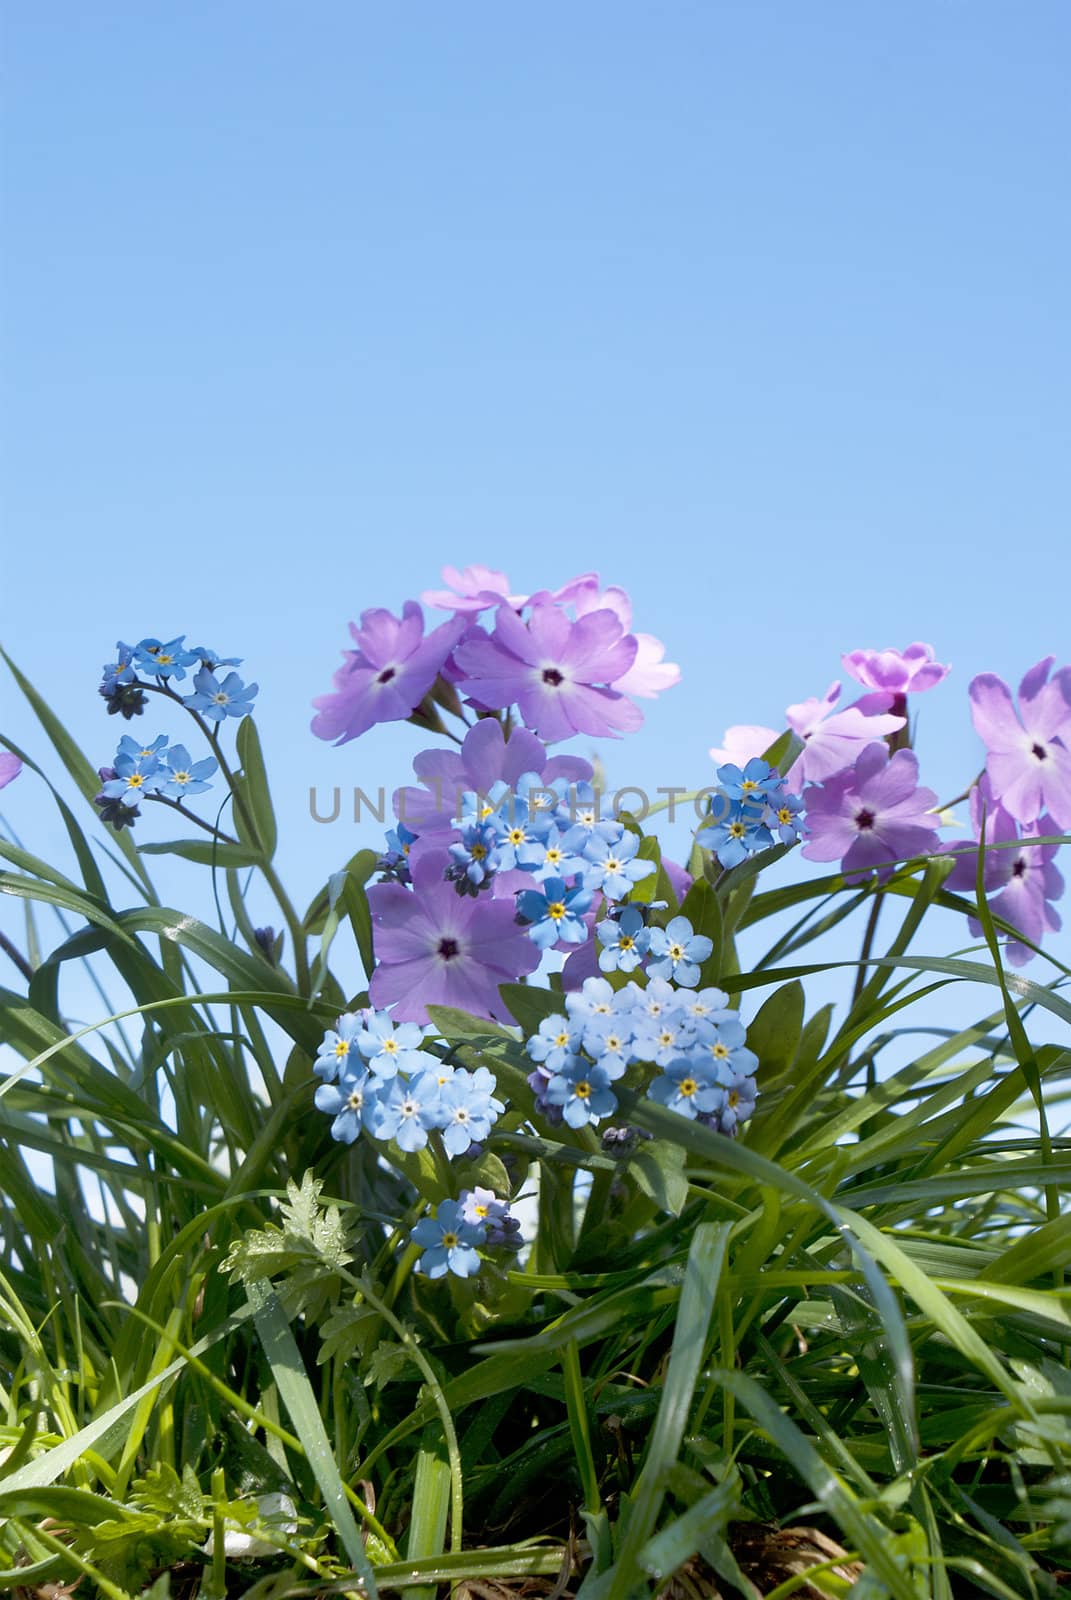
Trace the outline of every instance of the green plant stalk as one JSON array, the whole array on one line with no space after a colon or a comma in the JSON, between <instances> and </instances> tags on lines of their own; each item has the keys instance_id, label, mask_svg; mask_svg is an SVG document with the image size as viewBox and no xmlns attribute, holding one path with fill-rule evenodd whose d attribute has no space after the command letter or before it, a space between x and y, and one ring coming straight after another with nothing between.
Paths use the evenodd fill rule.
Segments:
<instances>
[{"instance_id":1,"label":"green plant stalk","mask_svg":"<svg viewBox=\"0 0 1071 1600\"><path fill-rule=\"evenodd\" d=\"M258 865L278 904L287 926L294 955L296 983L301 993L308 993L310 976L306 943L299 918L272 863L263 856ZM212 750L236 806L241 810L243 818L252 837L258 838L256 826L225 755L218 735L197 712L188 707L183 707L193 719Z\"/></svg>"},{"instance_id":2,"label":"green plant stalk","mask_svg":"<svg viewBox=\"0 0 1071 1600\"><path fill-rule=\"evenodd\" d=\"M584 1499L583 1510L595 1516L602 1510L597 1471L592 1452L590 1430L577 1343L572 1339L562 1348L561 1361L569 1425L575 1456L580 1473Z\"/></svg>"},{"instance_id":3,"label":"green plant stalk","mask_svg":"<svg viewBox=\"0 0 1071 1600\"><path fill-rule=\"evenodd\" d=\"M371 1290L365 1282L343 1268L341 1273L392 1328L400 1342L405 1345L424 1378L440 1418L448 1454L451 1477L451 1551L455 1553L462 1549L464 1492L462 1465L455 1426L441 1386L429 1362L410 1332L395 1315L392 1309Z\"/></svg>"}]
</instances>

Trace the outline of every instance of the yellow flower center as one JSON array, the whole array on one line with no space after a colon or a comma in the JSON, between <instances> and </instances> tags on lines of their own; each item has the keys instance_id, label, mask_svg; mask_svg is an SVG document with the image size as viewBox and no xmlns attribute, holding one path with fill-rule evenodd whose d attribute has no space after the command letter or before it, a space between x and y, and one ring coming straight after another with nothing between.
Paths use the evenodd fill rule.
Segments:
<instances>
[{"instance_id":1,"label":"yellow flower center","mask_svg":"<svg viewBox=\"0 0 1071 1600\"><path fill-rule=\"evenodd\" d=\"M575 1085L575 1093L578 1098L585 1099L589 1098L591 1094L591 1084L586 1080L582 1080Z\"/></svg>"},{"instance_id":2,"label":"yellow flower center","mask_svg":"<svg viewBox=\"0 0 1071 1600\"><path fill-rule=\"evenodd\" d=\"M478 861L484 859L487 854L486 847L479 843L475 843L471 848L471 854L474 860Z\"/></svg>"},{"instance_id":3,"label":"yellow flower center","mask_svg":"<svg viewBox=\"0 0 1071 1600\"><path fill-rule=\"evenodd\" d=\"M738 839L743 838L746 832L746 828L742 821L736 820L729 825L729 832L732 837Z\"/></svg>"},{"instance_id":4,"label":"yellow flower center","mask_svg":"<svg viewBox=\"0 0 1071 1600\"><path fill-rule=\"evenodd\" d=\"M693 1078L687 1077L680 1081L679 1092L686 1097L691 1097L696 1093L698 1086L697 1082Z\"/></svg>"},{"instance_id":5,"label":"yellow flower center","mask_svg":"<svg viewBox=\"0 0 1071 1600\"><path fill-rule=\"evenodd\" d=\"M334 1052L337 1058L342 1058L348 1055L350 1047L349 1041L340 1038L336 1042Z\"/></svg>"},{"instance_id":6,"label":"yellow flower center","mask_svg":"<svg viewBox=\"0 0 1071 1600\"><path fill-rule=\"evenodd\" d=\"M458 1235L451 1231L443 1232L442 1239L442 1246L448 1249L455 1247L458 1243Z\"/></svg>"},{"instance_id":7,"label":"yellow flower center","mask_svg":"<svg viewBox=\"0 0 1071 1600\"><path fill-rule=\"evenodd\" d=\"M548 905L548 916L553 920L557 922L564 918L566 913L566 908L564 904L560 902L553 902Z\"/></svg>"},{"instance_id":8,"label":"yellow flower center","mask_svg":"<svg viewBox=\"0 0 1071 1600\"><path fill-rule=\"evenodd\" d=\"M671 958L675 961L681 960L685 955L684 947L679 944L675 943L670 945L670 952Z\"/></svg>"},{"instance_id":9,"label":"yellow flower center","mask_svg":"<svg viewBox=\"0 0 1071 1600\"><path fill-rule=\"evenodd\" d=\"M624 933L619 939L619 948L623 951L629 951L633 949L635 942L633 937Z\"/></svg>"},{"instance_id":10,"label":"yellow flower center","mask_svg":"<svg viewBox=\"0 0 1071 1600\"><path fill-rule=\"evenodd\" d=\"M144 775L135 773L129 777L128 782L130 788L138 788L142 786L144 782Z\"/></svg>"}]
</instances>

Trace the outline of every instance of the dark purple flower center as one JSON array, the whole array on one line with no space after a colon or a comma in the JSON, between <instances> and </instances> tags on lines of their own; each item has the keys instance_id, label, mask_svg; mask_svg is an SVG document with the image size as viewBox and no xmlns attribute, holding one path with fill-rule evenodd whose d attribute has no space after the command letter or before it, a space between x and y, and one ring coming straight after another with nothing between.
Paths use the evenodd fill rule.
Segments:
<instances>
[{"instance_id":1,"label":"dark purple flower center","mask_svg":"<svg viewBox=\"0 0 1071 1600\"><path fill-rule=\"evenodd\" d=\"M1024 858L1020 858L1015 861L1012 871L1012 875L1017 878L1023 878L1027 871L1027 864Z\"/></svg>"},{"instance_id":2,"label":"dark purple flower center","mask_svg":"<svg viewBox=\"0 0 1071 1600\"><path fill-rule=\"evenodd\" d=\"M873 829L875 820L875 816L873 812L863 807L855 816L855 822L858 829L863 830Z\"/></svg>"},{"instance_id":3,"label":"dark purple flower center","mask_svg":"<svg viewBox=\"0 0 1071 1600\"><path fill-rule=\"evenodd\" d=\"M1047 752L1044 746L1035 742L1032 746L1031 753L1037 760L1042 761L1047 759Z\"/></svg>"},{"instance_id":4,"label":"dark purple flower center","mask_svg":"<svg viewBox=\"0 0 1071 1600\"><path fill-rule=\"evenodd\" d=\"M556 668L547 668L543 670L542 678L545 683L554 687L560 686L564 682L563 674Z\"/></svg>"},{"instance_id":5,"label":"dark purple flower center","mask_svg":"<svg viewBox=\"0 0 1071 1600\"><path fill-rule=\"evenodd\" d=\"M388 684L396 675L396 669L393 667L388 667L380 673L376 681L380 684Z\"/></svg>"},{"instance_id":6,"label":"dark purple flower center","mask_svg":"<svg viewBox=\"0 0 1071 1600\"><path fill-rule=\"evenodd\" d=\"M459 945L456 939L449 937L444 937L439 942L437 949L438 956L444 960L449 960L457 957L459 953Z\"/></svg>"}]
</instances>

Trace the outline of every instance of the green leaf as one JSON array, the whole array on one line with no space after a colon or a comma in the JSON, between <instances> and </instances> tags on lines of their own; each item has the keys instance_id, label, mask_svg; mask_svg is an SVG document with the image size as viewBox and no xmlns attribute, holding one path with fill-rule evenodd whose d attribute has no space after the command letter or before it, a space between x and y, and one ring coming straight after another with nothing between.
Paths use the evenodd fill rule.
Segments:
<instances>
[{"instance_id":1,"label":"green leaf","mask_svg":"<svg viewBox=\"0 0 1071 1600\"><path fill-rule=\"evenodd\" d=\"M417 1454L412 1501L412 1512L405 1553L408 1561L440 1557L444 1552L451 1493L451 1471L441 1441L436 1441L434 1428L428 1427ZM434 1600L436 1588L432 1585L409 1590L415 1600Z\"/></svg>"},{"instance_id":2,"label":"green leaf","mask_svg":"<svg viewBox=\"0 0 1071 1600\"><path fill-rule=\"evenodd\" d=\"M710 938L712 942L712 952L700 966L700 985L715 984L723 968L723 945L724 935L722 909L716 891L705 878L699 878L692 884L681 905L680 914L688 920L696 933Z\"/></svg>"},{"instance_id":3,"label":"green leaf","mask_svg":"<svg viewBox=\"0 0 1071 1600\"><path fill-rule=\"evenodd\" d=\"M362 850L356 855L347 867L341 902L349 918L366 978L371 976L374 969L373 926L365 886L375 869L378 857L373 850Z\"/></svg>"},{"instance_id":4,"label":"green leaf","mask_svg":"<svg viewBox=\"0 0 1071 1600\"><path fill-rule=\"evenodd\" d=\"M236 749L243 769L237 785L241 804L236 800L234 813L237 830L244 842L259 850L265 859L271 861L277 846L277 827L258 733L253 718L247 715L240 722L236 738ZM251 837L246 823L245 812L249 813L253 826Z\"/></svg>"},{"instance_id":5,"label":"green leaf","mask_svg":"<svg viewBox=\"0 0 1071 1600\"><path fill-rule=\"evenodd\" d=\"M59 720L31 684L1 648L0 654L52 743L69 774L89 804L100 790L100 779L98 773ZM149 882L146 872L139 859L136 847L128 832L120 831L114 837L115 846L126 858L129 864L147 887Z\"/></svg>"},{"instance_id":6,"label":"green leaf","mask_svg":"<svg viewBox=\"0 0 1071 1600\"><path fill-rule=\"evenodd\" d=\"M640 1555L654 1531L668 1485L668 1474L678 1458L707 1346L708 1333L733 1223L703 1223L697 1228L691 1244L659 1407L641 1473L632 1493L632 1505L627 1530L613 1568L594 1587L612 1600L621 1600L633 1592L640 1570Z\"/></svg>"},{"instance_id":7,"label":"green leaf","mask_svg":"<svg viewBox=\"0 0 1071 1600\"><path fill-rule=\"evenodd\" d=\"M499 992L510 1013L516 1019L526 1037L535 1034L544 1018L562 1010L562 997L554 991L518 983L500 984Z\"/></svg>"},{"instance_id":8,"label":"green leaf","mask_svg":"<svg viewBox=\"0 0 1071 1600\"><path fill-rule=\"evenodd\" d=\"M628 1171L635 1179L640 1189L652 1199L660 1210L679 1217L688 1199L688 1179L685 1169L686 1153L682 1147L661 1139L655 1139L640 1144L628 1162Z\"/></svg>"},{"instance_id":9,"label":"green leaf","mask_svg":"<svg viewBox=\"0 0 1071 1600\"><path fill-rule=\"evenodd\" d=\"M195 863L223 868L255 865L260 859L260 852L254 847L246 844L212 840L208 838L146 843L139 846L141 855L173 855Z\"/></svg>"},{"instance_id":10,"label":"green leaf","mask_svg":"<svg viewBox=\"0 0 1071 1600\"><path fill-rule=\"evenodd\" d=\"M908 1572L904 1570L889 1549L889 1531L869 1513L824 1461L809 1440L758 1383L742 1373L720 1370L711 1376L737 1397L768 1435L826 1512L896 1600L918 1600L918 1591Z\"/></svg>"},{"instance_id":11,"label":"green leaf","mask_svg":"<svg viewBox=\"0 0 1071 1600\"><path fill-rule=\"evenodd\" d=\"M761 1089L765 1090L787 1073L794 1063L803 1033L804 993L802 985L796 980L776 989L765 1001L747 1029L747 1045L759 1058L757 1077Z\"/></svg>"},{"instance_id":12,"label":"green leaf","mask_svg":"<svg viewBox=\"0 0 1071 1600\"><path fill-rule=\"evenodd\" d=\"M351 1566L360 1576L367 1595L377 1600L376 1578L369 1562L340 1475L320 1411L289 1324L277 1297L265 1282L250 1283L246 1290L258 1333L279 1392L301 1444Z\"/></svg>"}]
</instances>

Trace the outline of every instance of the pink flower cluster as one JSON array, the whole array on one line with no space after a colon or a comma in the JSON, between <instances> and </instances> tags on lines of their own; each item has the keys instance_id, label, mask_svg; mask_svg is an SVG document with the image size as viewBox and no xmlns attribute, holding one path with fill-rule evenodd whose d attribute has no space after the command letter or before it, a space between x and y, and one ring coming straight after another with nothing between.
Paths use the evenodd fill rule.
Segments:
<instances>
[{"instance_id":1,"label":"pink flower cluster","mask_svg":"<svg viewBox=\"0 0 1071 1600\"><path fill-rule=\"evenodd\" d=\"M506 574L478 565L460 570L447 566L442 573L449 587L422 594L425 605L453 612L450 619L426 634L423 611L417 601L407 600L400 619L384 609L367 610L350 630L355 645L334 676L332 692L315 701L314 734L341 744L360 735L377 723L412 718L434 726L435 706L456 706L459 696L478 715L517 707L523 723L548 743L582 734L594 737L615 736L636 729L644 718L631 697L651 698L679 681L679 668L664 661L664 646L652 636L631 631L631 604L623 589L601 588L597 573L582 574L558 590L512 595ZM490 626L479 619L494 612Z\"/></svg>"},{"instance_id":2,"label":"pink flower cluster","mask_svg":"<svg viewBox=\"0 0 1071 1600\"><path fill-rule=\"evenodd\" d=\"M1053 863L1059 844L1036 842L1071 829L1071 666L1052 672L1055 657L1047 657L1031 668L1020 684L1018 712L1007 684L993 673L976 676L969 689L973 723L987 750L985 771L969 793L974 840L968 845L938 841L937 796L917 785L918 763L904 739L908 695L934 688L950 671L936 660L932 646L916 642L903 650L855 650L841 657L844 667L868 692L847 708L837 709L842 685L835 681L824 696L787 707L785 721L801 746L786 775L788 787L801 788L806 812L804 855L818 861L840 861L849 880L874 870L886 880L897 862L930 853L951 852L958 857L947 883L950 890L975 894L979 846L984 846L983 879L993 912L1024 936L1007 943L1007 957L1016 966L1031 959L1045 932L1061 927L1053 903L1063 892L1063 879ZM776 731L756 724L729 727L722 746L709 752L717 763L740 762L765 753L779 737ZM977 937L981 925L972 917L970 928Z\"/></svg>"}]
</instances>

